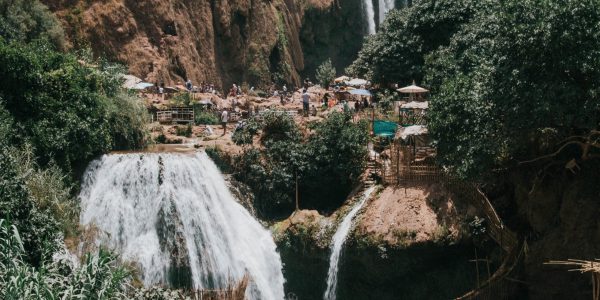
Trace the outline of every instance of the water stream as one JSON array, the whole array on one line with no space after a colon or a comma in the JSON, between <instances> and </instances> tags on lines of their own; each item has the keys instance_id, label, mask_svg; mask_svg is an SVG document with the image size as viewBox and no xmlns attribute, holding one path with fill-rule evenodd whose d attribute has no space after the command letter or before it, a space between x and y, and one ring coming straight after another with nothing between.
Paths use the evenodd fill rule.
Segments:
<instances>
[{"instance_id":1,"label":"water stream","mask_svg":"<svg viewBox=\"0 0 600 300\"><path fill-rule=\"evenodd\" d=\"M341 255L341 251L349 233L351 228L353 219L358 212L370 197L375 188L376 187L371 187L365 190L360 200L344 218L342 222L338 227L334 235L332 240L330 262L327 279L327 288L324 295L325 300L336 300L338 268Z\"/></svg>"},{"instance_id":2,"label":"water stream","mask_svg":"<svg viewBox=\"0 0 600 300\"><path fill-rule=\"evenodd\" d=\"M234 198L228 189L221 173L205 153L185 154L148 153L106 155L91 164L85 174L80 195L82 212L80 218L81 225L92 224L104 233L98 237L97 243L112 248L120 254L124 260L133 262L139 267L144 285L163 284L201 289L214 289L225 288L248 274L251 281L246 292L247 299L283 299L284 295L281 259L269 231L262 227Z\"/></svg>"},{"instance_id":3,"label":"water stream","mask_svg":"<svg viewBox=\"0 0 600 300\"><path fill-rule=\"evenodd\" d=\"M379 11L378 22L379 20L378 25L381 25L385 19L386 16L389 11L395 8L395 0L379 0L378 5Z\"/></svg>"},{"instance_id":4,"label":"water stream","mask_svg":"<svg viewBox=\"0 0 600 300\"><path fill-rule=\"evenodd\" d=\"M372 0L363 0L363 4L365 11L365 17L367 18L368 28L368 34L371 35L376 33L375 14L373 5Z\"/></svg>"}]
</instances>

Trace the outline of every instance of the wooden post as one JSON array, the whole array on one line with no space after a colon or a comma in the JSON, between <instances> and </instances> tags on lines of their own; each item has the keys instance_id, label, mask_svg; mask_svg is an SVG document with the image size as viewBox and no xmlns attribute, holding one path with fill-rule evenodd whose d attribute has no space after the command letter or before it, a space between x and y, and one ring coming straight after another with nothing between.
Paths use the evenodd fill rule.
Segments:
<instances>
[{"instance_id":1,"label":"wooden post","mask_svg":"<svg viewBox=\"0 0 600 300\"><path fill-rule=\"evenodd\" d=\"M479 268L478 264L479 262L477 254L477 251L475 247L475 262L476 266L477 282L477 288L481 287L480 286L480 281Z\"/></svg>"},{"instance_id":2,"label":"wooden post","mask_svg":"<svg viewBox=\"0 0 600 300\"><path fill-rule=\"evenodd\" d=\"M294 210L299 211L299 199L298 182L298 175L296 171L296 173L295 187L296 191L295 195L296 209Z\"/></svg>"},{"instance_id":3,"label":"wooden post","mask_svg":"<svg viewBox=\"0 0 600 300\"><path fill-rule=\"evenodd\" d=\"M375 109L374 105L371 102L372 108L372 132L374 136L375 134L374 129L375 113L374 111Z\"/></svg>"}]
</instances>

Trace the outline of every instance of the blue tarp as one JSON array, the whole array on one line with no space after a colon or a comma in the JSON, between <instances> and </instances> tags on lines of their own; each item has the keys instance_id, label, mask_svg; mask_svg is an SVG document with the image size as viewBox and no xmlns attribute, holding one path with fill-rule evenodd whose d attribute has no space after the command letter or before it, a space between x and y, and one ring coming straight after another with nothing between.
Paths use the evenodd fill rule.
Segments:
<instances>
[{"instance_id":1,"label":"blue tarp","mask_svg":"<svg viewBox=\"0 0 600 300\"><path fill-rule=\"evenodd\" d=\"M379 120L375 120L377 121L374 121L374 134L378 136L389 137L394 137L398 126L397 123L393 122Z\"/></svg>"}]
</instances>

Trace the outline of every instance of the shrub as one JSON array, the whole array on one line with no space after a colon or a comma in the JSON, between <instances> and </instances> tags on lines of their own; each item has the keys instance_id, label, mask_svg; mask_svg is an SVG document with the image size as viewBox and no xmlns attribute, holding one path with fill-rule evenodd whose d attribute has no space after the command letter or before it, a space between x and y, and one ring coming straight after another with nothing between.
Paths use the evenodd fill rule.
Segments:
<instances>
[{"instance_id":1,"label":"shrub","mask_svg":"<svg viewBox=\"0 0 600 300\"><path fill-rule=\"evenodd\" d=\"M0 41L0 96L4 101L2 105L11 117L17 130L13 142L21 144L26 141L30 142L43 167L52 160L67 173L75 169L81 169L93 158L112 149L139 148L145 144L146 133L144 108L135 97L124 95L120 86L120 68L101 61L97 62L98 67L90 67L91 63L80 63L82 58L74 55L55 52L45 44L25 45Z\"/></svg>"},{"instance_id":2,"label":"shrub","mask_svg":"<svg viewBox=\"0 0 600 300\"><path fill-rule=\"evenodd\" d=\"M28 42L40 39L47 40L59 49L63 49L65 45L64 33L59 22L46 6L41 3L37 0L0 0L0 36L9 41Z\"/></svg>"},{"instance_id":3,"label":"shrub","mask_svg":"<svg viewBox=\"0 0 600 300\"><path fill-rule=\"evenodd\" d=\"M336 70L333 65L331 61L331 59L329 59L325 61L317 68L316 74L315 76L320 85L324 88L328 88L330 84L335 78L336 74Z\"/></svg>"},{"instance_id":4,"label":"shrub","mask_svg":"<svg viewBox=\"0 0 600 300\"><path fill-rule=\"evenodd\" d=\"M219 119L213 112L209 111L201 111L195 114L195 124L198 125L215 125L219 124Z\"/></svg>"}]
</instances>

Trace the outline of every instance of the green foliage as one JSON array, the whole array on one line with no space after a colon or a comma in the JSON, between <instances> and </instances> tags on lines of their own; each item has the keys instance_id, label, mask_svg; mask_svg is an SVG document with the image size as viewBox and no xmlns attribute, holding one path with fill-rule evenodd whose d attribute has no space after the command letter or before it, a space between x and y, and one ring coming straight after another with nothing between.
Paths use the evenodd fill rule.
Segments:
<instances>
[{"instance_id":1,"label":"green foliage","mask_svg":"<svg viewBox=\"0 0 600 300\"><path fill-rule=\"evenodd\" d=\"M324 121L312 126L313 135L305 137L298 125L286 114L265 114L263 121L251 121L242 129L234 132L234 141L239 144L249 145L255 136L260 136L260 148L251 147L233 159L234 174L237 180L246 184L252 189L255 195L255 206L258 213L265 217L286 217L294 207L297 178L299 187L300 201L302 208L310 208L328 211L335 208L343 202L364 169L364 159L366 154L367 128L365 123L354 124L351 120L351 116L340 113L333 113Z\"/></svg>"},{"instance_id":2,"label":"green foliage","mask_svg":"<svg viewBox=\"0 0 600 300\"><path fill-rule=\"evenodd\" d=\"M186 125L188 126L177 126L175 127L176 131L176 135L180 136L191 137L193 133L191 124Z\"/></svg>"},{"instance_id":3,"label":"green foliage","mask_svg":"<svg viewBox=\"0 0 600 300\"><path fill-rule=\"evenodd\" d=\"M0 218L0 298L8 300L29 299L122 299L126 298L126 291L130 274L126 269L119 267L115 256L103 250L96 255L87 255L81 267L76 267L65 259L50 260L37 267L32 266L23 259L27 254L17 227L9 225L6 220Z\"/></svg>"},{"instance_id":4,"label":"green foliage","mask_svg":"<svg viewBox=\"0 0 600 300\"><path fill-rule=\"evenodd\" d=\"M0 150L0 219L8 219L21 233L21 240L23 245L27 251L23 258L34 265L38 265L41 262L44 249L51 249L54 242L59 236L59 225L52 217L50 213L37 207L36 203L44 204L45 200L41 194L45 193L51 194L56 190L36 192L38 199L34 198L28 187L28 179L36 175L25 174L20 172L20 170L30 172L36 170L24 169L23 162L19 160L18 149L10 148L3 146ZM60 201L63 199L56 199Z\"/></svg>"},{"instance_id":5,"label":"green foliage","mask_svg":"<svg viewBox=\"0 0 600 300\"><path fill-rule=\"evenodd\" d=\"M201 111L195 114L195 124L198 125L215 125L219 124L219 118L213 112L209 111Z\"/></svg>"},{"instance_id":6,"label":"green foliage","mask_svg":"<svg viewBox=\"0 0 600 300\"><path fill-rule=\"evenodd\" d=\"M374 82L385 83L409 83L413 80L420 81L423 77L424 56L439 47L447 44L452 36L473 14L486 1L472 0L423 0L414 2L412 6L399 10L395 10L390 12L376 34L367 38L354 63L347 69L347 73L367 78Z\"/></svg>"},{"instance_id":7,"label":"green foliage","mask_svg":"<svg viewBox=\"0 0 600 300\"><path fill-rule=\"evenodd\" d=\"M428 56L429 81L441 85L437 94L431 99L430 120L430 129L437 143L442 163L464 177L475 178L499 166L509 165L515 161L531 158L546 152L544 140L548 131L559 140L597 127L599 121L600 97L600 36L596 33L600 31L600 14L598 1L516 1L491 2L478 12L470 23L464 26L452 39L449 45Z\"/></svg>"},{"instance_id":8,"label":"green foliage","mask_svg":"<svg viewBox=\"0 0 600 300\"><path fill-rule=\"evenodd\" d=\"M138 148L144 145L146 137L145 122L145 110L137 98L124 94L120 87L119 67L99 61L97 67L91 67L91 62L80 62L81 58L74 55L55 52L45 44L26 45L0 42L0 96L3 100L4 109L11 115L16 129L13 136L13 141L21 144L27 141L32 145L36 155L43 166L52 160L65 171L70 172L75 168L82 168L93 158L112 149Z\"/></svg>"},{"instance_id":9,"label":"green foliage","mask_svg":"<svg viewBox=\"0 0 600 300\"><path fill-rule=\"evenodd\" d=\"M331 59L329 59L325 61L317 68L316 74L315 76L317 80L322 87L327 88L330 84L335 78L336 74L336 70L333 65L331 61Z\"/></svg>"},{"instance_id":10,"label":"green foliage","mask_svg":"<svg viewBox=\"0 0 600 300\"><path fill-rule=\"evenodd\" d=\"M37 0L0 0L0 36L6 40L10 41L29 42L40 39L47 40L59 49L64 48L65 41L64 38L64 33L58 21L48 8Z\"/></svg>"},{"instance_id":11,"label":"green foliage","mask_svg":"<svg viewBox=\"0 0 600 300\"><path fill-rule=\"evenodd\" d=\"M177 106L189 106L192 104L193 100L192 94L188 92L177 93L172 99L171 102L172 105Z\"/></svg>"}]
</instances>

